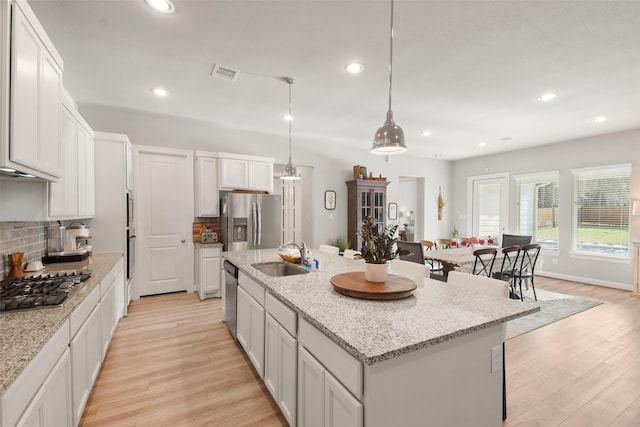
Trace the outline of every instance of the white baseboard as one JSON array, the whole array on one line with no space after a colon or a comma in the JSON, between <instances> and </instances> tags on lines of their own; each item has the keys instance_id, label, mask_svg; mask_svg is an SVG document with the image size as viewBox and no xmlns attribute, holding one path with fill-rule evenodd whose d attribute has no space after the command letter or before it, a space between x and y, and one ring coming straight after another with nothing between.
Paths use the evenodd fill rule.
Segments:
<instances>
[{"instance_id":1,"label":"white baseboard","mask_svg":"<svg viewBox=\"0 0 640 427\"><path fill-rule=\"evenodd\" d=\"M596 279L585 277L541 271L536 275L547 277L571 281L606 287L629 291L633 291L633 287L631 284L608 281Z\"/></svg>"}]
</instances>

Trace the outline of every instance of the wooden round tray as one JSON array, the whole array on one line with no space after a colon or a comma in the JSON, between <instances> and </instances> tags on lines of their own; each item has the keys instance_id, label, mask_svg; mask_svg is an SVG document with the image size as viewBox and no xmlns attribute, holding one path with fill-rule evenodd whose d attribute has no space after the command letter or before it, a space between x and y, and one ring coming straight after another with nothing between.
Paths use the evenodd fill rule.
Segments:
<instances>
[{"instance_id":1,"label":"wooden round tray","mask_svg":"<svg viewBox=\"0 0 640 427\"><path fill-rule=\"evenodd\" d=\"M378 300L391 300L409 297L417 287L416 283L412 280L406 277L391 274L387 274L386 281L378 283L370 282L365 279L364 272L350 272L333 276L330 280L336 292L340 293L347 296L356 298Z\"/></svg>"}]
</instances>

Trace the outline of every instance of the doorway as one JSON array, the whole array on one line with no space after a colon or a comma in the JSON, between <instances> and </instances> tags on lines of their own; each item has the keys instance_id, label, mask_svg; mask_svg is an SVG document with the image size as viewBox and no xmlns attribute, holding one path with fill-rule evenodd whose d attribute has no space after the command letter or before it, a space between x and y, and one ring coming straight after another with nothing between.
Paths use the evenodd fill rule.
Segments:
<instances>
[{"instance_id":1,"label":"doorway","mask_svg":"<svg viewBox=\"0 0 640 427\"><path fill-rule=\"evenodd\" d=\"M134 163L138 165L136 194L138 198L136 207L138 248L138 264L136 270L136 296L142 296L181 291L193 292L193 245L191 241L191 226L194 214L193 203L193 151L146 146L135 146L135 158Z\"/></svg>"},{"instance_id":2,"label":"doorway","mask_svg":"<svg viewBox=\"0 0 640 427\"><path fill-rule=\"evenodd\" d=\"M509 173L496 174L470 177L468 178L467 227L468 237L475 236L479 238L485 238L488 236L500 236L509 229Z\"/></svg>"}]
</instances>

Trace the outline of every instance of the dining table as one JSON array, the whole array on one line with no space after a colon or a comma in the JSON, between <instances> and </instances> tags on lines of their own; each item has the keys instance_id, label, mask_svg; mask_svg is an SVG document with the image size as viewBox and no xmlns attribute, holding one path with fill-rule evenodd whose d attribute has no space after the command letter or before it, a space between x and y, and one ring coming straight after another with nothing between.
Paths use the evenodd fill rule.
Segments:
<instances>
[{"instance_id":1,"label":"dining table","mask_svg":"<svg viewBox=\"0 0 640 427\"><path fill-rule=\"evenodd\" d=\"M449 272L457 268L460 272L473 273L473 268L476 257L473 252L477 249L486 248L490 246L481 246L469 247L445 249L429 250L424 250L425 260L430 260L440 262L443 268L441 272L431 272L431 278L439 280L446 281ZM495 248L498 249L495 260L494 267L505 257L500 248Z\"/></svg>"}]
</instances>

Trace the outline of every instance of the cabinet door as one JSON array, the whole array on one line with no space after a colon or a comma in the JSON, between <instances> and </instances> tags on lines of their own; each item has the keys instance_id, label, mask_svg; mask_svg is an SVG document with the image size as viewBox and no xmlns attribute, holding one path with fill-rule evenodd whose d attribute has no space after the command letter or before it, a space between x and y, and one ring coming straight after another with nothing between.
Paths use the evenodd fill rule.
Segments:
<instances>
[{"instance_id":1,"label":"cabinet door","mask_svg":"<svg viewBox=\"0 0 640 427\"><path fill-rule=\"evenodd\" d=\"M95 174L94 151L94 143L93 138L89 131L82 126L78 126L78 217L85 218L93 217L95 213Z\"/></svg>"},{"instance_id":2,"label":"cabinet door","mask_svg":"<svg viewBox=\"0 0 640 427\"><path fill-rule=\"evenodd\" d=\"M125 181L127 191L133 191L133 187L132 174L133 166L132 145L128 140L125 144L125 160L126 176Z\"/></svg>"},{"instance_id":3,"label":"cabinet door","mask_svg":"<svg viewBox=\"0 0 640 427\"><path fill-rule=\"evenodd\" d=\"M49 216L52 218L59 218L72 217L76 216L78 211L77 150L77 121L73 115L65 108L63 108L62 139L64 166L64 170L59 182L49 182Z\"/></svg>"},{"instance_id":4,"label":"cabinet door","mask_svg":"<svg viewBox=\"0 0 640 427\"><path fill-rule=\"evenodd\" d=\"M325 427L359 427L363 426L363 405L351 395L349 391L345 388L328 372L325 373L324 394Z\"/></svg>"},{"instance_id":5,"label":"cabinet door","mask_svg":"<svg viewBox=\"0 0 640 427\"><path fill-rule=\"evenodd\" d=\"M245 353L249 351L250 340L251 336L251 313L250 304L251 298L249 294L240 287L237 287L237 340L245 350Z\"/></svg>"},{"instance_id":6,"label":"cabinet door","mask_svg":"<svg viewBox=\"0 0 640 427\"><path fill-rule=\"evenodd\" d=\"M56 427L61 426L72 426L73 422L71 398L71 379L69 350L67 349L50 373L43 386L44 390L42 399L43 403L43 407L44 421L46 426Z\"/></svg>"},{"instance_id":7,"label":"cabinet door","mask_svg":"<svg viewBox=\"0 0 640 427\"><path fill-rule=\"evenodd\" d=\"M39 169L54 176L62 176L61 124L62 94L62 72L55 63L52 57L51 58L43 47L41 50L41 68L39 98L39 132L40 165Z\"/></svg>"},{"instance_id":8,"label":"cabinet door","mask_svg":"<svg viewBox=\"0 0 640 427\"><path fill-rule=\"evenodd\" d=\"M324 427L325 423L324 418L325 414L324 407L324 401L325 395L324 391L325 371L324 367L303 347L298 345L298 427Z\"/></svg>"},{"instance_id":9,"label":"cabinet door","mask_svg":"<svg viewBox=\"0 0 640 427\"><path fill-rule=\"evenodd\" d=\"M264 162L250 161L249 164L249 189L256 190L262 190L264 191L273 192L273 163Z\"/></svg>"},{"instance_id":10,"label":"cabinet door","mask_svg":"<svg viewBox=\"0 0 640 427\"><path fill-rule=\"evenodd\" d=\"M250 350L248 351L248 355L260 377L263 378L264 374L264 356L265 314L265 310L255 299L251 298L251 333Z\"/></svg>"},{"instance_id":11,"label":"cabinet door","mask_svg":"<svg viewBox=\"0 0 640 427\"><path fill-rule=\"evenodd\" d=\"M221 284L220 279L221 261L221 257L214 257L210 258L202 258L202 265L201 263L202 273L201 277L202 279L202 283L201 285L204 293L216 292L220 290Z\"/></svg>"},{"instance_id":12,"label":"cabinet door","mask_svg":"<svg viewBox=\"0 0 640 427\"><path fill-rule=\"evenodd\" d=\"M71 359L72 395L72 404L74 420L74 425L77 425L82 415L82 412L90 391L87 386L89 382L88 375L88 362L87 358L88 348L88 325L86 322L78 331L70 343Z\"/></svg>"},{"instance_id":13,"label":"cabinet door","mask_svg":"<svg viewBox=\"0 0 640 427\"><path fill-rule=\"evenodd\" d=\"M279 326L278 346L279 360L278 372L279 374L279 394L277 400L283 414L291 426L296 426L297 386L297 340L292 336L281 326ZM265 362L265 371L266 369L266 360Z\"/></svg>"},{"instance_id":14,"label":"cabinet door","mask_svg":"<svg viewBox=\"0 0 640 427\"><path fill-rule=\"evenodd\" d=\"M44 389L40 387L40 389L14 427L45 427L44 415L43 398Z\"/></svg>"},{"instance_id":15,"label":"cabinet door","mask_svg":"<svg viewBox=\"0 0 640 427\"><path fill-rule=\"evenodd\" d=\"M11 121L10 156L12 161L37 169L39 168L38 118L39 94L38 95L40 68L40 43L37 35L18 6L14 4L13 11L13 30L11 58L12 62L11 77Z\"/></svg>"},{"instance_id":16,"label":"cabinet door","mask_svg":"<svg viewBox=\"0 0 640 427\"><path fill-rule=\"evenodd\" d=\"M109 289L102 298L100 305L101 309L102 335L101 333L102 341L102 358L106 357L107 350L117 322L115 304L116 306L116 285L114 280Z\"/></svg>"},{"instance_id":17,"label":"cabinet door","mask_svg":"<svg viewBox=\"0 0 640 427\"><path fill-rule=\"evenodd\" d=\"M268 312L265 317L265 351L264 374L264 382L266 387L278 404L280 387L279 380L279 368L280 364L279 343L279 324Z\"/></svg>"},{"instance_id":18,"label":"cabinet door","mask_svg":"<svg viewBox=\"0 0 640 427\"><path fill-rule=\"evenodd\" d=\"M219 216L218 208L219 202L217 179L217 159L208 157L199 157L196 159L195 206L195 216L202 217L215 217Z\"/></svg>"},{"instance_id":19,"label":"cabinet door","mask_svg":"<svg viewBox=\"0 0 640 427\"><path fill-rule=\"evenodd\" d=\"M249 172L248 167L249 162L247 160L243 160L224 158L220 158L219 185L221 189L249 189Z\"/></svg>"}]
</instances>

